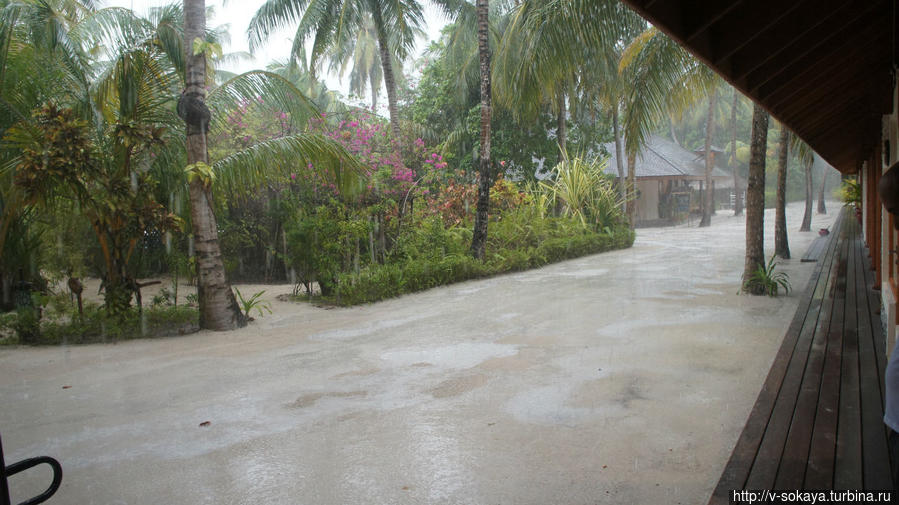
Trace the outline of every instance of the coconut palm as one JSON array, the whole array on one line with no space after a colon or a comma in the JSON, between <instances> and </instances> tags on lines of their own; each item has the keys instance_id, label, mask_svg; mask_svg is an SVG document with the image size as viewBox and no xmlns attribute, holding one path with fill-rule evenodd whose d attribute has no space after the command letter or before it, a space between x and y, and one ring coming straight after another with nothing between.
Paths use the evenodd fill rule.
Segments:
<instances>
[{"instance_id":1,"label":"coconut palm","mask_svg":"<svg viewBox=\"0 0 899 505\"><path fill-rule=\"evenodd\" d=\"M786 204L786 180L790 146L790 133L785 126L781 124L781 133L778 148L778 165L776 195L775 214L775 255L785 259L790 259L790 254L786 224L785 208Z\"/></svg>"},{"instance_id":2,"label":"coconut palm","mask_svg":"<svg viewBox=\"0 0 899 505\"><path fill-rule=\"evenodd\" d=\"M768 114L763 107L756 103L753 110L751 134L749 171L747 184L746 207L746 253L743 277L744 283L743 290L751 294L760 295L765 293L764 285L750 281L760 268L765 269L764 244L764 200L766 151L767 147Z\"/></svg>"},{"instance_id":3,"label":"coconut palm","mask_svg":"<svg viewBox=\"0 0 899 505\"><path fill-rule=\"evenodd\" d=\"M361 97L366 95L366 89L370 89L371 97L371 110L377 111L378 97L383 77L383 70L377 36L377 30L370 15L365 15L360 29L355 39L343 39L340 44L330 47L325 56L329 61L329 70L336 73L342 80L349 69L349 92ZM402 68L402 63L397 57L398 51L394 48L391 52L393 68ZM398 85L403 85L404 76L401 71L395 76ZM419 37L425 35L422 30L416 28L414 37Z\"/></svg>"},{"instance_id":4,"label":"coconut palm","mask_svg":"<svg viewBox=\"0 0 899 505\"><path fill-rule=\"evenodd\" d=\"M797 136L791 133L790 143L790 147L796 154L801 164L804 168L805 176L805 192L806 196L804 214L802 222L799 231L810 231L811 227L813 200L814 196L813 181L814 153L808 145Z\"/></svg>"},{"instance_id":5,"label":"coconut palm","mask_svg":"<svg viewBox=\"0 0 899 505\"><path fill-rule=\"evenodd\" d=\"M226 276L219 245L216 221L213 209L209 169L208 149L206 136L211 116L208 108L205 104L207 80L205 50L194 50L194 40L204 40L205 24L205 0L184 0L184 39L188 42L185 46L185 88L178 105L179 113L186 122L186 146L188 167L193 167L194 174L189 183L191 222L194 234L198 281L197 285L201 327L217 330L229 330L246 325L246 318L236 300Z\"/></svg>"},{"instance_id":6,"label":"coconut palm","mask_svg":"<svg viewBox=\"0 0 899 505\"><path fill-rule=\"evenodd\" d=\"M708 95L709 101L706 128L705 153L705 191L703 195L702 216L699 226L709 226L711 222L712 203L711 178L715 158L711 153L711 140L714 133L718 89L725 84L721 78L674 41L654 27L650 27L633 40L625 50L620 65L620 70L630 76L628 81L633 83L627 101L628 106L625 126L628 160L630 164L657 122L670 111L683 111L703 97Z\"/></svg>"},{"instance_id":7,"label":"coconut palm","mask_svg":"<svg viewBox=\"0 0 899 505\"><path fill-rule=\"evenodd\" d=\"M202 214L190 218L198 237L197 250L214 257L208 229L216 230L211 213L209 184L214 173L223 185L240 180L245 189L262 175L283 172L310 161L344 183L358 164L338 144L304 132L252 146L247 150L214 162L206 158L205 133L223 130L226 115L244 101L264 96L267 104L288 115L296 125L303 125L316 109L290 82L273 73L254 72L238 76L211 90L207 99L212 121L191 129L191 144L191 175L184 172L187 145L183 136L176 133L184 124L174 112L178 94L184 87L185 70L188 59L204 60L202 53L216 49L214 34L194 23L192 51L185 51L181 7L172 6L154 11L149 19L139 18L126 9L88 10L58 29L53 38L57 43L46 46L47 37L35 37L25 21L35 17L7 11L13 24L0 24L15 41L3 55L0 76L17 80L29 75L36 76L31 87L4 84L0 119L4 143L0 148L0 189L2 193L2 229L8 229L9 218L36 207L46 208L62 190L80 195L84 214L92 220L99 240L107 257L106 287L129 281L127 250L133 247L133 235L122 243L116 229L128 231L109 219L122 209L117 200L100 198L84 188L92 181L107 181L118 189L110 195L128 204L127 194L149 195L150 186L160 185L163 194L178 192L188 183L201 193L194 201L205 199L206 208L197 207ZM66 122L92 154L73 169L96 171L92 178L65 181L56 175L43 178L43 185L15 183L28 180L28 148L46 145L39 116L31 116L47 99L61 110L75 112ZM220 329L240 322L226 311L211 317L208 311L220 309L215 303L201 302L204 326ZM192 69L192 90L209 85L209 79ZM204 284L200 292L202 301L211 292ZM215 274L206 256L202 267ZM231 292L218 284L214 290Z\"/></svg>"},{"instance_id":8,"label":"coconut palm","mask_svg":"<svg viewBox=\"0 0 899 505\"><path fill-rule=\"evenodd\" d=\"M602 103L611 110L617 148L620 152L628 110L628 100L639 96L626 94L625 76L618 72L622 44L628 42L645 28L645 21L617 1L554 0L550 2L525 0L517 3L510 14L509 27L505 30L498 52L496 69L498 102L514 110L518 116L526 119L535 117L548 102L557 114L557 134L561 147L565 143L567 103L574 100L589 104ZM623 184L625 156L619 156L619 187L623 190L621 201L626 201L627 185ZM632 142L639 143L644 137L637 136ZM627 158L633 162L637 151ZM633 187L633 177L628 186Z\"/></svg>"},{"instance_id":9,"label":"coconut palm","mask_svg":"<svg viewBox=\"0 0 899 505\"><path fill-rule=\"evenodd\" d=\"M352 42L369 18L375 29L385 88L387 92L391 129L395 138L400 139L400 129L393 55L403 60L413 46L422 22L422 7L416 0L267 0L253 17L247 31L251 50L259 47L266 38L277 29L296 24L291 58L305 58L305 44L311 37L312 43L310 68L314 68L332 47L350 47Z\"/></svg>"},{"instance_id":10,"label":"coconut palm","mask_svg":"<svg viewBox=\"0 0 899 505\"><path fill-rule=\"evenodd\" d=\"M731 137L730 160L729 165L733 173L734 189L734 216L740 216L743 212L743 207L742 192L740 188L738 175L736 151L737 151L736 141L737 119L736 119L739 94L736 88L733 88L733 94L731 108L730 128Z\"/></svg>"},{"instance_id":11,"label":"coconut palm","mask_svg":"<svg viewBox=\"0 0 899 505\"><path fill-rule=\"evenodd\" d=\"M489 0L477 0L477 19L480 77L480 87L481 103L479 166L479 179L475 221L471 246L471 252L475 258L482 260L485 256L486 242L487 238L490 179L490 156L492 105L491 90L491 73L489 39Z\"/></svg>"}]
</instances>

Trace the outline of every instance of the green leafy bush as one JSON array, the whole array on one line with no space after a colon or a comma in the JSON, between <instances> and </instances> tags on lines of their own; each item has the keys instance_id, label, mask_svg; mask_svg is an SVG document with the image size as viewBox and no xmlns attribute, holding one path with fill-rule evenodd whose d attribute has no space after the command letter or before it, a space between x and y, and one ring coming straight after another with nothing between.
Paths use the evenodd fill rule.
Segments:
<instances>
[{"instance_id":1,"label":"green leafy bush","mask_svg":"<svg viewBox=\"0 0 899 505\"><path fill-rule=\"evenodd\" d=\"M749 278L745 280L742 288L743 292L754 294L765 294L771 297L777 297L781 288L788 294L791 289L791 285L789 281L789 276L784 272L780 272L776 271L777 263L775 263L775 257L773 254L767 265L758 267Z\"/></svg>"},{"instance_id":2,"label":"green leafy bush","mask_svg":"<svg viewBox=\"0 0 899 505\"><path fill-rule=\"evenodd\" d=\"M83 344L89 343L106 342L146 337L158 337L190 333L198 330L199 314L196 308L181 306L160 306L143 309L143 317L136 308L129 309L126 313L112 316L104 309L95 304L86 304L83 317L76 313L47 316L40 319L36 323L30 319L27 311L19 311L15 319L7 315L0 320L0 326L11 325L16 331L15 341L7 336L5 343L15 343L33 345Z\"/></svg>"},{"instance_id":3,"label":"green leafy bush","mask_svg":"<svg viewBox=\"0 0 899 505\"><path fill-rule=\"evenodd\" d=\"M573 218L548 218L542 222L538 221L526 229L523 219L527 211L522 209L519 215L511 213L508 218L494 224L488 249L490 254L486 262L480 262L469 255L467 251L470 235L453 228L440 233L434 226L441 224L439 220L429 225L407 232L422 236L399 238L407 244L416 244L416 247L408 247L398 261L380 265L370 265L357 274L345 273L338 276L338 285L333 301L342 305L353 305L372 302L452 283L510 272L525 270L564 260L632 246L635 236L633 230L623 226L597 233L584 228ZM427 249L425 237L440 237L431 243L434 247ZM444 250L453 251L448 254L441 254Z\"/></svg>"}]
</instances>

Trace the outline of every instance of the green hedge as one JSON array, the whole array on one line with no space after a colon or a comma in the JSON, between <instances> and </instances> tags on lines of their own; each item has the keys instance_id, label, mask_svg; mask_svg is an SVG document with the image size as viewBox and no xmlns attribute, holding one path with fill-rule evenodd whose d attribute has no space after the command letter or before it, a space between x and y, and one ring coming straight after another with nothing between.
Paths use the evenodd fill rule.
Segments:
<instances>
[{"instance_id":1,"label":"green hedge","mask_svg":"<svg viewBox=\"0 0 899 505\"><path fill-rule=\"evenodd\" d=\"M76 313L61 317L46 317L23 325L34 310L30 309L6 314L0 320L0 341L4 344L48 345L108 342L138 338L161 337L196 332L199 328L199 314L196 308L185 306L146 307L143 311L143 324L136 308L129 309L128 313L122 318L110 317L103 308L93 305L85 307L84 316L80 318Z\"/></svg>"},{"instance_id":2,"label":"green hedge","mask_svg":"<svg viewBox=\"0 0 899 505\"><path fill-rule=\"evenodd\" d=\"M400 261L366 267L357 274L347 273L339 275L337 291L332 301L341 305L353 305L373 302L452 283L510 272L521 271L565 260L632 246L635 238L634 231L624 226L598 233L586 230L573 233L571 228L560 226L555 229L555 233L566 233L566 236L552 236L529 242L536 245L528 245L518 248L501 249L493 251L488 247L488 259L483 263L466 254L455 253L438 258L425 256L405 259Z\"/></svg>"}]
</instances>

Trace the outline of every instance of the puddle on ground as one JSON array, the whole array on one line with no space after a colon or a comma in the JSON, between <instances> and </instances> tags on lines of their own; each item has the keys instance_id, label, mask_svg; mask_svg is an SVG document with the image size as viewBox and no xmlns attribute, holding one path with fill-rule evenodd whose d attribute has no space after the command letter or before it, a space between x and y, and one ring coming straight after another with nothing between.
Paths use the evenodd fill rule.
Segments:
<instances>
[{"instance_id":1,"label":"puddle on ground","mask_svg":"<svg viewBox=\"0 0 899 505\"><path fill-rule=\"evenodd\" d=\"M488 379L486 375L482 374L476 374L465 376L447 379L428 391L434 398L444 398L456 396L478 388L486 384Z\"/></svg>"},{"instance_id":2,"label":"puddle on ground","mask_svg":"<svg viewBox=\"0 0 899 505\"><path fill-rule=\"evenodd\" d=\"M287 408L304 408L314 405L319 400L323 398L357 398L367 396L367 391L351 391L347 392L324 392L312 393L300 396L293 402L286 405Z\"/></svg>"},{"instance_id":3,"label":"puddle on ground","mask_svg":"<svg viewBox=\"0 0 899 505\"><path fill-rule=\"evenodd\" d=\"M589 278L602 276L608 273L608 269L583 269L575 271L567 272L560 272L559 274L560 276L577 278Z\"/></svg>"},{"instance_id":4,"label":"puddle on ground","mask_svg":"<svg viewBox=\"0 0 899 505\"><path fill-rule=\"evenodd\" d=\"M415 366L421 363L429 363L440 368L461 369L471 368L488 359L501 357L512 356L518 352L517 346L505 344L483 343L462 343L454 345L421 349L404 349L386 352L381 355L382 359L396 366Z\"/></svg>"},{"instance_id":5,"label":"puddle on ground","mask_svg":"<svg viewBox=\"0 0 899 505\"><path fill-rule=\"evenodd\" d=\"M339 379L347 377L358 377L372 375L380 371L380 369L372 367L369 368L354 370L338 374L331 377L333 379Z\"/></svg>"},{"instance_id":6,"label":"puddle on ground","mask_svg":"<svg viewBox=\"0 0 899 505\"><path fill-rule=\"evenodd\" d=\"M381 320L373 323L365 322L362 327L333 330L317 333L310 336L310 340L316 340L320 341L327 340L349 340L358 337L372 334L382 330L394 328L412 323L428 317L424 314L418 315L404 318L389 320Z\"/></svg>"},{"instance_id":7,"label":"puddle on ground","mask_svg":"<svg viewBox=\"0 0 899 505\"><path fill-rule=\"evenodd\" d=\"M552 385L533 389L521 392L508 401L504 408L519 422L548 425L558 425L570 427L574 427L585 421L593 419L597 416L607 417L624 413L626 409L615 403L595 408L572 407L568 403L574 384Z\"/></svg>"}]
</instances>

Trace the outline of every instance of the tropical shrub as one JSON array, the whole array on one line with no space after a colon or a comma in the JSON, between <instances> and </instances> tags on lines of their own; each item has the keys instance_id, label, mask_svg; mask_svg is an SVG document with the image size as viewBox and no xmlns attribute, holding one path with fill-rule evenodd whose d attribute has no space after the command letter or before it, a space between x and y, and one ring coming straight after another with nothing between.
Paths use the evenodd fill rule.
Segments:
<instances>
[{"instance_id":1,"label":"tropical shrub","mask_svg":"<svg viewBox=\"0 0 899 505\"><path fill-rule=\"evenodd\" d=\"M862 199L861 187L857 180L849 178L842 179L842 183L838 191L838 197L844 204L853 206L859 209Z\"/></svg>"},{"instance_id":2,"label":"tropical shrub","mask_svg":"<svg viewBox=\"0 0 899 505\"><path fill-rule=\"evenodd\" d=\"M95 303L85 304L83 317L76 312L50 314L45 310L43 316L35 309L19 311L15 318L7 316L0 320L0 335L8 333L1 327L8 324L14 329L15 339L6 338L5 343L14 343L34 345L80 344L117 341L127 339L179 335L193 332L199 330L199 313L195 307L161 305L145 308L141 312L136 308L130 308L123 313L112 315Z\"/></svg>"},{"instance_id":3,"label":"tropical shrub","mask_svg":"<svg viewBox=\"0 0 899 505\"><path fill-rule=\"evenodd\" d=\"M364 268L358 273L347 272L339 274L335 294L329 300L342 305L368 303L451 283L537 267L564 260L632 246L635 236L633 230L624 225L598 232L583 228L579 221L569 217L538 219L527 228L529 219L538 211L525 207L506 214L492 226L488 241L488 258L484 262L476 260L468 254L471 232L468 228L443 228L440 221L432 218L419 228L410 228L397 240L397 247L403 252L394 256L393 261L382 265L372 264Z\"/></svg>"},{"instance_id":4,"label":"tropical shrub","mask_svg":"<svg viewBox=\"0 0 899 505\"><path fill-rule=\"evenodd\" d=\"M744 280L742 292L763 293L771 297L777 297L781 288L788 295L792 287L789 281L789 276L784 272L780 272L776 271L777 263L774 262L776 256L772 256L766 265L758 267L749 278Z\"/></svg>"}]
</instances>

